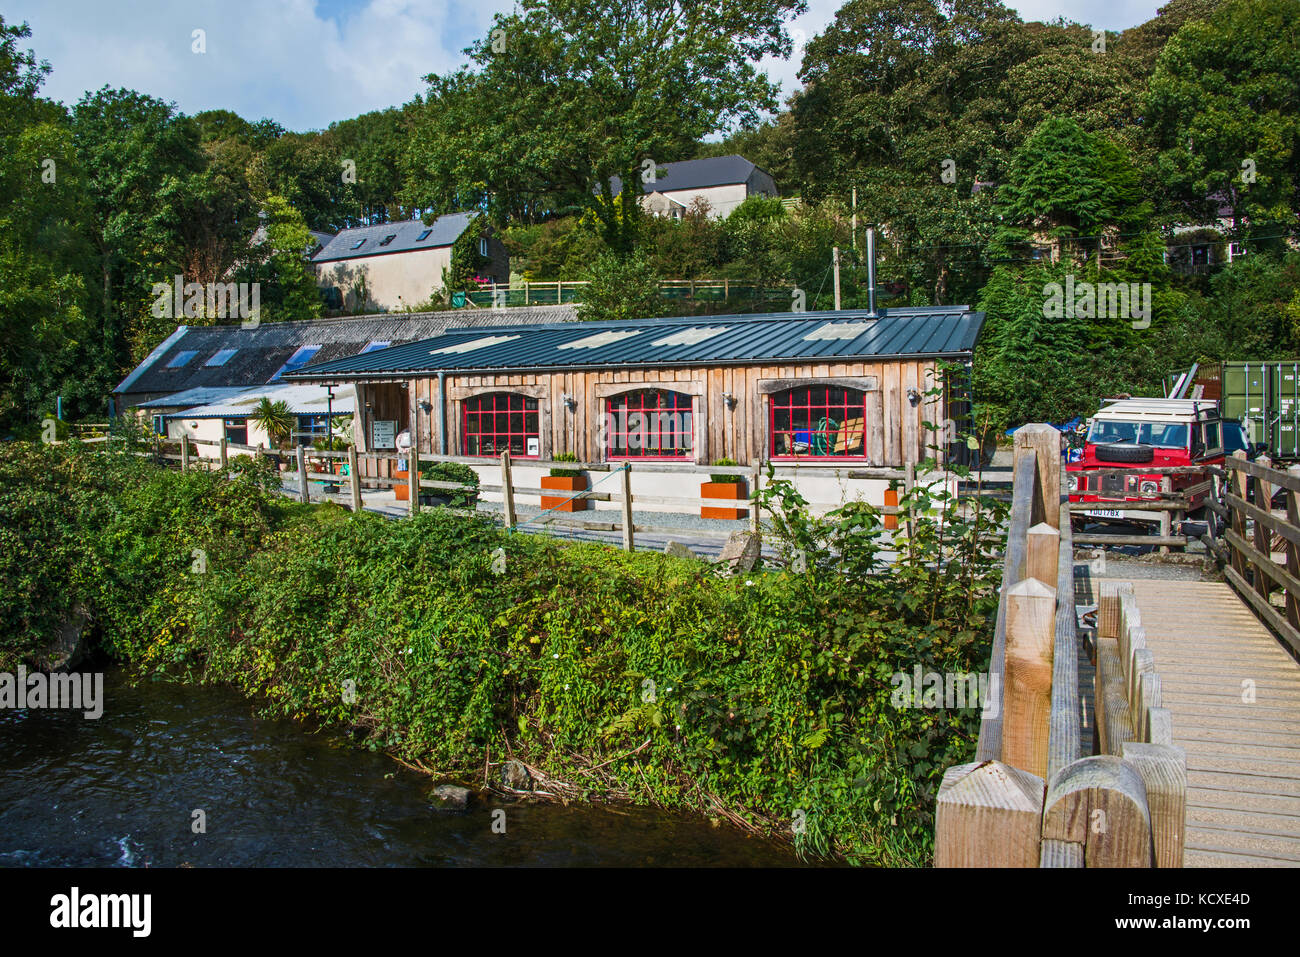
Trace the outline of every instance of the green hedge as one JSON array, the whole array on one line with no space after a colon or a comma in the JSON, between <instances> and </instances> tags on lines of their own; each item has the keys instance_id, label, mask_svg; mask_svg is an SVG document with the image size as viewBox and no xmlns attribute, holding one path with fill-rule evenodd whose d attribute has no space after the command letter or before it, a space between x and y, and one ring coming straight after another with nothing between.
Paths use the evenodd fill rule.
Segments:
<instances>
[{"instance_id":1,"label":"green hedge","mask_svg":"<svg viewBox=\"0 0 1300 957\"><path fill-rule=\"evenodd\" d=\"M171 473L123 456L15 444L0 451L0 625L4 626L3 668L30 653L78 598L90 601L104 650L142 671L233 684L276 713L352 727L367 745L443 775L480 779L489 748L495 762L509 747L558 780L580 784L591 793L736 816L794 837L802 852L878 864L927 864L931 854L934 798L944 767L971 759L979 711L902 709L891 703L894 673L978 671L986 666L996 594L976 535L969 582L929 560L962 540L936 523L917 535L916 554L889 571L880 568L878 515L860 504L819 523L803 514L789 487L769 483L766 503L785 530L785 553L802 550L796 569L721 579L700 562L509 533L498 526L433 510L398 522L328 506L303 506L275 496L256 473L228 483L208 473ZM205 551L206 570L195 572L194 548ZM942 512L942 501L918 504Z\"/></svg>"}]
</instances>

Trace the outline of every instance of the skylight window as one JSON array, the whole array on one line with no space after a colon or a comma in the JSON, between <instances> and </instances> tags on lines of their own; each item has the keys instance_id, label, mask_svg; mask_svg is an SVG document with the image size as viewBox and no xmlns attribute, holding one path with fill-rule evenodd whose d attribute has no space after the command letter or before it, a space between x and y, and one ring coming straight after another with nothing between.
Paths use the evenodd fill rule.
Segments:
<instances>
[{"instance_id":1,"label":"skylight window","mask_svg":"<svg viewBox=\"0 0 1300 957\"><path fill-rule=\"evenodd\" d=\"M371 341L363 348L359 354L365 354L382 349L387 348L391 345L391 341L385 340L383 341Z\"/></svg>"},{"instance_id":2,"label":"skylight window","mask_svg":"<svg viewBox=\"0 0 1300 957\"><path fill-rule=\"evenodd\" d=\"M166 367L170 369L183 367L189 363L197 354L196 350L178 352L169 362Z\"/></svg>"},{"instance_id":3,"label":"skylight window","mask_svg":"<svg viewBox=\"0 0 1300 957\"><path fill-rule=\"evenodd\" d=\"M237 353L238 349L220 349L205 362L205 367L218 367L223 366Z\"/></svg>"},{"instance_id":4,"label":"skylight window","mask_svg":"<svg viewBox=\"0 0 1300 957\"><path fill-rule=\"evenodd\" d=\"M396 237L396 234L388 234L378 243L381 247L389 245Z\"/></svg>"},{"instance_id":5,"label":"skylight window","mask_svg":"<svg viewBox=\"0 0 1300 957\"><path fill-rule=\"evenodd\" d=\"M856 322L854 323L828 323L809 333L803 337L805 341L843 340L853 340L872 327L870 323Z\"/></svg>"},{"instance_id":6,"label":"skylight window","mask_svg":"<svg viewBox=\"0 0 1300 957\"><path fill-rule=\"evenodd\" d=\"M307 345L299 348L272 377L270 381L278 381L284 374L296 371L308 363L322 347L318 345Z\"/></svg>"},{"instance_id":7,"label":"skylight window","mask_svg":"<svg viewBox=\"0 0 1300 957\"><path fill-rule=\"evenodd\" d=\"M627 330L625 331L609 331L600 333L557 346L559 350L576 349L588 349L597 348L614 343L638 334L640 330Z\"/></svg>"},{"instance_id":8,"label":"skylight window","mask_svg":"<svg viewBox=\"0 0 1300 957\"><path fill-rule=\"evenodd\" d=\"M432 233L432 229L425 229L418 236L416 241L419 242L426 240Z\"/></svg>"},{"instance_id":9,"label":"skylight window","mask_svg":"<svg viewBox=\"0 0 1300 957\"><path fill-rule=\"evenodd\" d=\"M720 327L692 327L678 331L651 343L655 347L693 345L708 340L729 330L727 326Z\"/></svg>"},{"instance_id":10,"label":"skylight window","mask_svg":"<svg viewBox=\"0 0 1300 957\"><path fill-rule=\"evenodd\" d=\"M520 335L506 335L504 336L490 336L432 350L429 355L450 354L458 354L472 351L519 339Z\"/></svg>"},{"instance_id":11,"label":"skylight window","mask_svg":"<svg viewBox=\"0 0 1300 957\"><path fill-rule=\"evenodd\" d=\"M352 250L356 250L360 248L365 242L365 237L356 241L351 247Z\"/></svg>"}]
</instances>

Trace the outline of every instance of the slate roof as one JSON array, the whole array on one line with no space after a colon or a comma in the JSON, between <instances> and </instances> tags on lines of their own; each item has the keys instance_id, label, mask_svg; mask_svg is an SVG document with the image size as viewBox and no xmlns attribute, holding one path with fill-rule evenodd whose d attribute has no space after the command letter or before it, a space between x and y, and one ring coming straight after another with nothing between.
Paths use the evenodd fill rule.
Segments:
<instances>
[{"instance_id":1,"label":"slate roof","mask_svg":"<svg viewBox=\"0 0 1300 957\"><path fill-rule=\"evenodd\" d=\"M286 380L333 382L395 378L437 372L508 372L735 365L775 362L818 361L884 357L971 357L985 316L964 306L880 310L875 319L862 310L663 318L657 319L451 329L437 337L334 361L317 362L286 376Z\"/></svg>"},{"instance_id":2,"label":"slate roof","mask_svg":"<svg viewBox=\"0 0 1300 957\"><path fill-rule=\"evenodd\" d=\"M240 325L180 326L113 390L117 394L172 394L200 388L244 388L265 385L302 346L322 346L310 361L323 362L358 354L371 343L386 341L394 345L436 337L451 327L474 327L513 322L525 325L563 323L575 319L576 309L571 305L519 307L496 310L450 310L437 312L337 318L294 322L265 322L255 329L243 329ZM206 362L228 350L236 350L222 365L208 366ZM195 353L186 363L168 367L186 352Z\"/></svg>"},{"instance_id":3,"label":"slate roof","mask_svg":"<svg viewBox=\"0 0 1300 957\"><path fill-rule=\"evenodd\" d=\"M464 212L443 215L426 227L421 218L342 230L331 238L311 259L316 263L451 246L465 230L476 213ZM386 245L379 245L389 235L396 237ZM365 240L359 248L351 248L360 240ZM418 238L427 231L429 235L422 240Z\"/></svg>"},{"instance_id":4,"label":"slate roof","mask_svg":"<svg viewBox=\"0 0 1300 957\"><path fill-rule=\"evenodd\" d=\"M754 164L738 154L661 164L657 166L658 178L650 183L642 183L642 193L659 192L663 193L681 190L706 188L745 183L756 168ZM621 192L622 182L620 177L611 177L611 184L616 195Z\"/></svg>"}]
</instances>

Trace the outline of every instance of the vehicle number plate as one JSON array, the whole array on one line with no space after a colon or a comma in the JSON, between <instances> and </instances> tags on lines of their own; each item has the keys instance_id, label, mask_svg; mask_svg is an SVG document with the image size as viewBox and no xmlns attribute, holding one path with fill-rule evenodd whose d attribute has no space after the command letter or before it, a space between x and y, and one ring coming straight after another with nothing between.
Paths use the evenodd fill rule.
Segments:
<instances>
[{"instance_id":1,"label":"vehicle number plate","mask_svg":"<svg viewBox=\"0 0 1300 957\"><path fill-rule=\"evenodd\" d=\"M1113 509L1090 509L1085 511L1084 514L1089 516L1115 518L1123 518L1122 510Z\"/></svg>"}]
</instances>

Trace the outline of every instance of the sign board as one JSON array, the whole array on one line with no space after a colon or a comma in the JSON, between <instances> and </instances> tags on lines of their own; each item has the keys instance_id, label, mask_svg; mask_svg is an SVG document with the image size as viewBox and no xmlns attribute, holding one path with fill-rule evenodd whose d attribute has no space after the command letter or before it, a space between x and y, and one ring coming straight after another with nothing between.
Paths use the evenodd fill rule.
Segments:
<instances>
[{"instance_id":1,"label":"sign board","mask_svg":"<svg viewBox=\"0 0 1300 957\"><path fill-rule=\"evenodd\" d=\"M371 446L372 450L394 450L396 446L397 420L375 420L372 424Z\"/></svg>"},{"instance_id":2,"label":"sign board","mask_svg":"<svg viewBox=\"0 0 1300 957\"><path fill-rule=\"evenodd\" d=\"M540 454L539 437L528 437L526 445L526 455L531 456L537 456Z\"/></svg>"}]
</instances>

